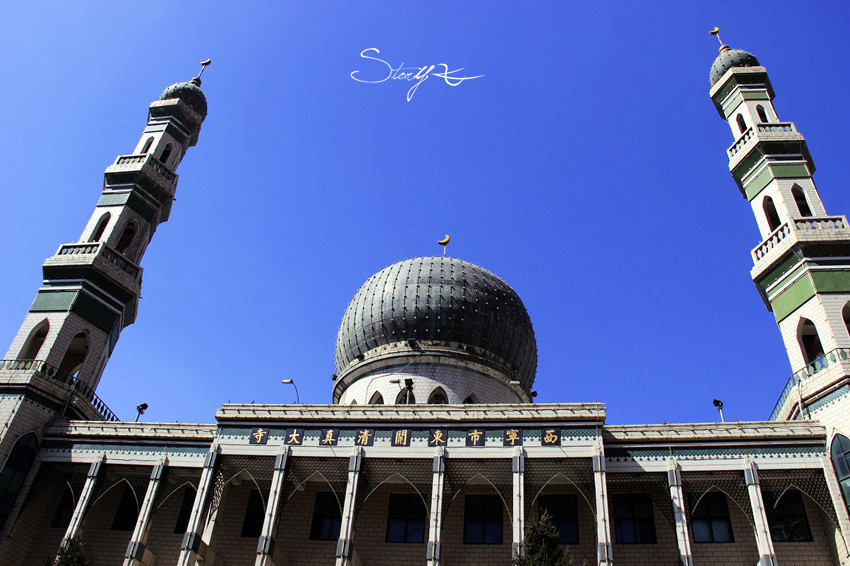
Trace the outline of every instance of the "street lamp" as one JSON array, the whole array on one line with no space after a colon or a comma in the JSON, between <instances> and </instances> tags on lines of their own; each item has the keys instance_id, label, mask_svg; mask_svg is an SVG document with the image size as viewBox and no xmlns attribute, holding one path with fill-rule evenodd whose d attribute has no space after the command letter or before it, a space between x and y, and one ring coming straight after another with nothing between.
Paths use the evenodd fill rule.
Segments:
<instances>
[{"instance_id":1,"label":"street lamp","mask_svg":"<svg viewBox=\"0 0 850 566\"><path fill-rule=\"evenodd\" d=\"M296 393L296 403L300 405L300 398L296 384L295 385L294 380L290 379L283 379L280 383L292 385L295 389Z\"/></svg>"},{"instance_id":2,"label":"street lamp","mask_svg":"<svg viewBox=\"0 0 850 566\"><path fill-rule=\"evenodd\" d=\"M725 420L723 410L723 402L718 399L714 399L713 402L714 406L716 407L720 414L721 418L721 422L725 422Z\"/></svg>"},{"instance_id":3,"label":"street lamp","mask_svg":"<svg viewBox=\"0 0 850 566\"><path fill-rule=\"evenodd\" d=\"M135 421L136 422L138 422L141 415L144 414L148 407L148 403L142 403L136 407L137 409L137 415Z\"/></svg>"}]
</instances>

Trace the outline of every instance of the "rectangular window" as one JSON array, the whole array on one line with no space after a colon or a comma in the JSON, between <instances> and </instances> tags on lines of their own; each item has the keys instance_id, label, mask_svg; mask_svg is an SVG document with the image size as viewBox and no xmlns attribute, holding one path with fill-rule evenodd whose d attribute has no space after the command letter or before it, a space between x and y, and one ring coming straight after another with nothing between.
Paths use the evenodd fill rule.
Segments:
<instances>
[{"instance_id":1,"label":"rectangular window","mask_svg":"<svg viewBox=\"0 0 850 566\"><path fill-rule=\"evenodd\" d=\"M330 492L319 492L316 495L310 538L314 540L337 540L339 536L341 524L341 513L338 501L334 493Z\"/></svg>"},{"instance_id":2,"label":"rectangular window","mask_svg":"<svg viewBox=\"0 0 850 566\"><path fill-rule=\"evenodd\" d=\"M502 544L502 501L498 495L466 495L465 499L464 518L464 544Z\"/></svg>"},{"instance_id":3,"label":"rectangular window","mask_svg":"<svg viewBox=\"0 0 850 566\"><path fill-rule=\"evenodd\" d=\"M424 541L427 510L421 497L417 494L390 494L386 538L386 542L420 543Z\"/></svg>"},{"instance_id":4,"label":"rectangular window","mask_svg":"<svg viewBox=\"0 0 850 566\"><path fill-rule=\"evenodd\" d=\"M260 536L264 519L265 509L264 503L261 494L258 490L252 490L249 495L240 536L247 537L256 538Z\"/></svg>"},{"instance_id":5,"label":"rectangular window","mask_svg":"<svg viewBox=\"0 0 850 566\"><path fill-rule=\"evenodd\" d=\"M642 494L613 495L612 500L613 514L616 538L616 542L622 544L656 544L656 537L651 496Z\"/></svg>"},{"instance_id":6,"label":"rectangular window","mask_svg":"<svg viewBox=\"0 0 850 566\"><path fill-rule=\"evenodd\" d=\"M788 490L783 494L768 492L764 493L765 508L772 540L776 542L809 542L813 540L803 501L800 492L795 490ZM781 495L779 501L775 499Z\"/></svg>"},{"instance_id":7,"label":"rectangular window","mask_svg":"<svg viewBox=\"0 0 850 566\"><path fill-rule=\"evenodd\" d=\"M734 539L726 496L723 492L713 491L704 494L699 500L691 516L691 521L694 543L733 543ZM692 496L692 500L696 500L696 496Z\"/></svg>"},{"instance_id":8,"label":"rectangular window","mask_svg":"<svg viewBox=\"0 0 850 566\"><path fill-rule=\"evenodd\" d=\"M578 526L577 496L573 494L558 494L556 495L541 495L538 500L538 510L541 517L545 510L550 517L553 525L559 532L559 543L574 545L579 543Z\"/></svg>"}]
</instances>

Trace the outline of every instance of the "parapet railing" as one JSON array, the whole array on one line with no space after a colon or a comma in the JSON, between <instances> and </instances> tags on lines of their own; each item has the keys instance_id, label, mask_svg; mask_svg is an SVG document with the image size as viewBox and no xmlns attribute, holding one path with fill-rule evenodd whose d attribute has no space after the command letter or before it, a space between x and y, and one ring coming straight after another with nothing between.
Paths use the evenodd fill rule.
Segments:
<instances>
[{"instance_id":1,"label":"parapet railing","mask_svg":"<svg viewBox=\"0 0 850 566\"><path fill-rule=\"evenodd\" d=\"M761 244L752 251L755 263L757 262L789 235L791 234L791 229L788 223L786 222L769 235Z\"/></svg>"},{"instance_id":2,"label":"parapet railing","mask_svg":"<svg viewBox=\"0 0 850 566\"><path fill-rule=\"evenodd\" d=\"M62 384L68 384L69 392L86 401L107 421L116 421L120 420L114 413L96 394L87 384L41 360L0 360L0 370L15 371L33 371Z\"/></svg>"},{"instance_id":3,"label":"parapet railing","mask_svg":"<svg viewBox=\"0 0 850 566\"><path fill-rule=\"evenodd\" d=\"M824 216L822 217L808 217L790 220L793 225L793 230L803 232L817 230L825 230L844 229L848 227L846 216ZM787 221L769 235L759 246L752 250L754 261L756 263L766 255L792 232L791 226Z\"/></svg>"},{"instance_id":4,"label":"parapet railing","mask_svg":"<svg viewBox=\"0 0 850 566\"><path fill-rule=\"evenodd\" d=\"M730 158L734 157L753 136L756 131L760 133L775 133L796 132L796 128L792 122L778 122L774 123L762 123L756 124L755 130L751 127L746 130L727 151Z\"/></svg>"},{"instance_id":5,"label":"parapet railing","mask_svg":"<svg viewBox=\"0 0 850 566\"><path fill-rule=\"evenodd\" d=\"M140 268L122 255L110 247L104 242L91 242L89 243L78 243L62 244L58 250L57 255L96 255L102 247L102 257L130 275L134 279L139 275Z\"/></svg>"},{"instance_id":6,"label":"parapet railing","mask_svg":"<svg viewBox=\"0 0 850 566\"><path fill-rule=\"evenodd\" d=\"M114 165L126 165L139 164L151 166L154 170L165 178L169 183L173 184L176 178L176 174L170 170L163 164L152 154L135 154L119 156Z\"/></svg>"},{"instance_id":7,"label":"parapet railing","mask_svg":"<svg viewBox=\"0 0 850 566\"><path fill-rule=\"evenodd\" d=\"M753 137L755 131L751 128L748 128L741 136L727 151L730 158L737 154L749 140Z\"/></svg>"},{"instance_id":8,"label":"parapet railing","mask_svg":"<svg viewBox=\"0 0 850 566\"><path fill-rule=\"evenodd\" d=\"M799 383L819 372L842 361L850 361L850 349L844 348L837 348L821 356L805 367L790 376L768 420L777 420L782 408L793 390Z\"/></svg>"}]
</instances>

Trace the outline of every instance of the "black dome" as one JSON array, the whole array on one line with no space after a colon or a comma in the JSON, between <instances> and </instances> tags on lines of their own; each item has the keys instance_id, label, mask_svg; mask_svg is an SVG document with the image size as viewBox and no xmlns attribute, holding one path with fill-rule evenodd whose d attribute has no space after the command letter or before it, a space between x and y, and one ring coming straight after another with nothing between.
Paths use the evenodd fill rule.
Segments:
<instances>
[{"instance_id":1,"label":"black dome","mask_svg":"<svg viewBox=\"0 0 850 566\"><path fill-rule=\"evenodd\" d=\"M536 341L529 316L519 296L507 283L482 267L454 258L427 257L404 260L381 270L366 281L353 297L346 310L339 329L336 346L336 369L341 372L358 356L378 347L414 339L454 342L483 349L500 358L507 364L506 370L515 372L526 386L530 388L535 376L537 361Z\"/></svg>"},{"instance_id":2,"label":"black dome","mask_svg":"<svg viewBox=\"0 0 850 566\"><path fill-rule=\"evenodd\" d=\"M207 117L207 102L205 96L200 88L201 81L197 77L188 82L183 82L174 84L165 89L159 100L178 99L182 100L186 103L204 119Z\"/></svg>"},{"instance_id":3,"label":"black dome","mask_svg":"<svg viewBox=\"0 0 850 566\"><path fill-rule=\"evenodd\" d=\"M756 57L750 53L743 50L735 49L731 49L726 46L722 46L719 54L713 63L710 72L710 82L713 87L717 82L730 68L737 67L742 67L761 66Z\"/></svg>"}]
</instances>

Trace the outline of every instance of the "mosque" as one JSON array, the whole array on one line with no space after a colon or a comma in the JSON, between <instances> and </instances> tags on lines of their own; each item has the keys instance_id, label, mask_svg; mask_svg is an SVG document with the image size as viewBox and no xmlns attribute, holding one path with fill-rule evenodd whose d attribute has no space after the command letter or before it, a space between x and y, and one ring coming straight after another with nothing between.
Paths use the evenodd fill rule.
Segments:
<instances>
[{"instance_id":1,"label":"mosque","mask_svg":"<svg viewBox=\"0 0 850 566\"><path fill-rule=\"evenodd\" d=\"M752 209L763 240L753 251L752 278L777 322L795 373L777 389L779 399L767 422L605 425L605 408L599 403L533 403L537 353L533 325L520 297L507 283L485 268L451 257L410 258L379 271L362 285L344 313L337 337L332 404L224 404L211 424L120 422L95 391L122 330L135 321L141 286L141 259L159 224L169 219L180 161L197 141L208 109L200 77L168 87L149 107L148 122L132 154L120 156L106 169L103 192L77 243L63 244L43 265L43 283L0 367L0 565L39 565L73 541L79 541L91 565L269 566L300 565L503 565L524 552L524 526L547 510L576 563L612 564L850 565L850 230L845 216L828 215L812 177L815 169L804 138L793 122L781 121L772 104L775 94L766 70L752 54L723 45L710 70L710 97L735 140L727 151L731 174Z\"/></svg>"}]
</instances>

